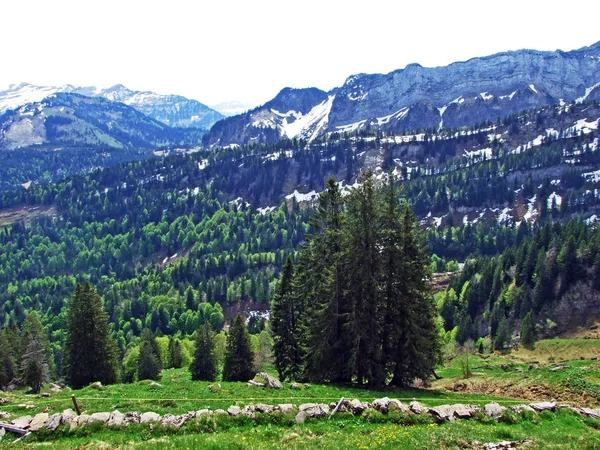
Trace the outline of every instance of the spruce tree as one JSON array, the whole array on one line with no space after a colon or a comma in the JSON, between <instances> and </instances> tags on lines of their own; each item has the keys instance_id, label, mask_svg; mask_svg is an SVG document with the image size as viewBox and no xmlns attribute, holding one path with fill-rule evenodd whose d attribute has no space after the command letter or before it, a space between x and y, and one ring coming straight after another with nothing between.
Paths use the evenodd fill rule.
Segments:
<instances>
[{"instance_id":1,"label":"spruce tree","mask_svg":"<svg viewBox=\"0 0 600 450\"><path fill-rule=\"evenodd\" d=\"M253 366L254 356L251 346L250 336L245 324L244 319L241 315L237 315L227 337L227 344L222 377L224 381L248 381L255 375Z\"/></svg>"},{"instance_id":2,"label":"spruce tree","mask_svg":"<svg viewBox=\"0 0 600 450\"><path fill-rule=\"evenodd\" d=\"M527 348L532 348L535 341L535 325L533 319L533 312L529 311L525 316L522 321L521 328L520 340L523 345Z\"/></svg>"},{"instance_id":3,"label":"spruce tree","mask_svg":"<svg viewBox=\"0 0 600 450\"><path fill-rule=\"evenodd\" d=\"M116 346L109 334L108 316L103 307L102 300L90 284L87 281L84 285L78 284L68 307L66 333L64 347L64 373L69 384L75 388L80 388L98 380L105 384L116 383L117 376Z\"/></svg>"},{"instance_id":4,"label":"spruce tree","mask_svg":"<svg viewBox=\"0 0 600 450\"><path fill-rule=\"evenodd\" d=\"M168 357L167 368L182 368L182 347L180 341L172 336L170 336L168 346Z\"/></svg>"},{"instance_id":5,"label":"spruce tree","mask_svg":"<svg viewBox=\"0 0 600 450\"><path fill-rule=\"evenodd\" d=\"M30 311L26 316L21 328L21 332L19 337L20 355L20 360L22 361L23 355L32 340L39 340L43 348L43 352L39 356L40 364L43 364L47 368L46 373L47 377L52 377L56 375L53 354L50 344L47 332L43 327L39 315L36 311Z\"/></svg>"},{"instance_id":6,"label":"spruce tree","mask_svg":"<svg viewBox=\"0 0 600 450\"><path fill-rule=\"evenodd\" d=\"M193 381L215 381L218 373L217 355L216 357L214 338L212 328L209 322L205 321L198 331L196 336L194 357L190 366L191 377Z\"/></svg>"},{"instance_id":7,"label":"spruce tree","mask_svg":"<svg viewBox=\"0 0 600 450\"><path fill-rule=\"evenodd\" d=\"M276 367L281 381L288 379L292 380L297 378L302 371L302 356L299 316L300 312L294 294L292 286L293 264L289 255L282 270L278 288L272 301L270 325L274 335L274 344L273 349Z\"/></svg>"},{"instance_id":8,"label":"spruce tree","mask_svg":"<svg viewBox=\"0 0 600 450\"><path fill-rule=\"evenodd\" d=\"M140 352L138 364L138 380L157 380L160 378L161 366L160 362L156 355L151 342L148 340L142 340L140 347Z\"/></svg>"},{"instance_id":9,"label":"spruce tree","mask_svg":"<svg viewBox=\"0 0 600 450\"><path fill-rule=\"evenodd\" d=\"M497 331L494 340L494 348L499 350L504 349L509 345L511 340L510 331L507 319L504 317L502 317L499 322Z\"/></svg>"},{"instance_id":10,"label":"spruce tree","mask_svg":"<svg viewBox=\"0 0 600 450\"><path fill-rule=\"evenodd\" d=\"M26 348L22 356L21 363L21 370L23 382L30 387L33 393L39 393L43 384L49 381L49 369L45 347L41 337L37 335L33 335L29 340Z\"/></svg>"},{"instance_id":11,"label":"spruce tree","mask_svg":"<svg viewBox=\"0 0 600 450\"><path fill-rule=\"evenodd\" d=\"M15 362L11 353L9 339L6 337L7 329L3 329L0 333L0 390L5 388L16 376L15 366Z\"/></svg>"}]
</instances>

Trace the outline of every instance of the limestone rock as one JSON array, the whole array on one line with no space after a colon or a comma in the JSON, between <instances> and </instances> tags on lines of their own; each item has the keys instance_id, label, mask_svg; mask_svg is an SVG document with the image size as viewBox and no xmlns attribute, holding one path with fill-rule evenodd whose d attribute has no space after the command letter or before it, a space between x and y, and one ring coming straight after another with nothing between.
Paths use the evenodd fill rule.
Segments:
<instances>
[{"instance_id":1,"label":"limestone rock","mask_svg":"<svg viewBox=\"0 0 600 450\"><path fill-rule=\"evenodd\" d=\"M140 419L140 423L156 422L160 422L161 418L162 417L158 414L154 412L146 412L141 415Z\"/></svg>"},{"instance_id":2,"label":"limestone rock","mask_svg":"<svg viewBox=\"0 0 600 450\"><path fill-rule=\"evenodd\" d=\"M356 415L361 414L364 410L369 408L369 404L361 401L357 399L354 399L350 401L349 408L355 416Z\"/></svg>"},{"instance_id":3,"label":"limestone rock","mask_svg":"<svg viewBox=\"0 0 600 450\"><path fill-rule=\"evenodd\" d=\"M199 417L203 415L210 415L212 413L211 410L207 409L201 409L203 410L199 410L195 412L196 417Z\"/></svg>"},{"instance_id":4,"label":"limestone rock","mask_svg":"<svg viewBox=\"0 0 600 450\"><path fill-rule=\"evenodd\" d=\"M501 416L506 409L506 408L502 406L495 402L491 402L493 403L486 404L484 407L484 414L490 417L492 417L496 418Z\"/></svg>"},{"instance_id":5,"label":"limestone rock","mask_svg":"<svg viewBox=\"0 0 600 450\"><path fill-rule=\"evenodd\" d=\"M6 434L6 430L4 428L0 428L0 443L3 439L5 434Z\"/></svg>"},{"instance_id":6,"label":"limestone rock","mask_svg":"<svg viewBox=\"0 0 600 450\"><path fill-rule=\"evenodd\" d=\"M224 415L228 414L228 412L222 409L218 409L214 411L214 415Z\"/></svg>"},{"instance_id":7,"label":"limestone rock","mask_svg":"<svg viewBox=\"0 0 600 450\"><path fill-rule=\"evenodd\" d=\"M523 404L519 405L514 405L510 407L511 410L515 412L520 413L523 411L535 412L535 411L531 406Z\"/></svg>"},{"instance_id":8,"label":"limestone rock","mask_svg":"<svg viewBox=\"0 0 600 450\"><path fill-rule=\"evenodd\" d=\"M248 383L248 387L264 387L267 386L263 383L260 383L253 380L249 380Z\"/></svg>"},{"instance_id":9,"label":"limestone rock","mask_svg":"<svg viewBox=\"0 0 600 450\"><path fill-rule=\"evenodd\" d=\"M125 415L125 421L127 424L132 423L140 423L141 419L141 415L137 412L126 412Z\"/></svg>"},{"instance_id":10,"label":"limestone rock","mask_svg":"<svg viewBox=\"0 0 600 450\"><path fill-rule=\"evenodd\" d=\"M441 422L447 420L454 421L454 410L453 406L449 405L442 405L428 409L429 413L437 420Z\"/></svg>"},{"instance_id":11,"label":"limestone rock","mask_svg":"<svg viewBox=\"0 0 600 450\"><path fill-rule=\"evenodd\" d=\"M103 388L102 382L98 381L89 385L89 387L98 390L102 390Z\"/></svg>"},{"instance_id":12,"label":"limestone rock","mask_svg":"<svg viewBox=\"0 0 600 450\"><path fill-rule=\"evenodd\" d=\"M178 428L182 426L186 421L187 419L183 416L179 415L165 414L162 418L161 423L165 426L170 426Z\"/></svg>"},{"instance_id":13,"label":"limestone rock","mask_svg":"<svg viewBox=\"0 0 600 450\"><path fill-rule=\"evenodd\" d=\"M107 423L108 428L109 427L116 427L123 426L125 423L125 415L117 410L114 410L110 415L110 417Z\"/></svg>"},{"instance_id":14,"label":"limestone rock","mask_svg":"<svg viewBox=\"0 0 600 450\"><path fill-rule=\"evenodd\" d=\"M372 402L372 407L378 411L385 414L388 412L388 406L390 402L390 400L387 396L383 398L377 399Z\"/></svg>"},{"instance_id":15,"label":"limestone rock","mask_svg":"<svg viewBox=\"0 0 600 450\"><path fill-rule=\"evenodd\" d=\"M329 414L330 410L329 406L325 404L314 404L310 403L308 404L304 404L299 406L299 411L304 411L309 416L314 418L319 417L325 416L325 415Z\"/></svg>"},{"instance_id":16,"label":"limestone rock","mask_svg":"<svg viewBox=\"0 0 600 450\"><path fill-rule=\"evenodd\" d=\"M73 419L77 417L76 413L71 409L70 408L63 411L61 419L61 423L62 425L69 424Z\"/></svg>"},{"instance_id":17,"label":"limestone rock","mask_svg":"<svg viewBox=\"0 0 600 450\"><path fill-rule=\"evenodd\" d=\"M255 407L256 412L262 413L265 414L270 414L274 411L275 407L270 405L261 404L257 404Z\"/></svg>"},{"instance_id":18,"label":"limestone rock","mask_svg":"<svg viewBox=\"0 0 600 450\"><path fill-rule=\"evenodd\" d=\"M49 417L50 416L46 413L40 413L35 416L34 417L29 426L30 431L37 431L44 427Z\"/></svg>"},{"instance_id":19,"label":"limestone rock","mask_svg":"<svg viewBox=\"0 0 600 450\"><path fill-rule=\"evenodd\" d=\"M307 411L299 411L295 418L295 423L297 424L303 424L308 416L309 415L305 412Z\"/></svg>"},{"instance_id":20,"label":"limestone rock","mask_svg":"<svg viewBox=\"0 0 600 450\"><path fill-rule=\"evenodd\" d=\"M54 431L61 425L62 421L62 415L60 412L49 417L45 424L46 428L51 431Z\"/></svg>"},{"instance_id":21,"label":"limestone rock","mask_svg":"<svg viewBox=\"0 0 600 450\"><path fill-rule=\"evenodd\" d=\"M50 385L50 391L54 393L57 393L62 391L62 389L59 385L52 383Z\"/></svg>"},{"instance_id":22,"label":"limestone rock","mask_svg":"<svg viewBox=\"0 0 600 450\"><path fill-rule=\"evenodd\" d=\"M241 414L242 414L252 418L255 417L255 407L252 405L247 405L242 409Z\"/></svg>"},{"instance_id":23,"label":"limestone rock","mask_svg":"<svg viewBox=\"0 0 600 450\"><path fill-rule=\"evenodd\" d=\"M10 418L11 416L11 414L7 412L4 412L0 411L0 420L4 420Z\"/></svg>"},{"instance_id":24,"label":"limestone rock","mask_svg":"<svg viewBox=\"0 0 600 450\"><path fill-rule=\"evenodd\" d=\"M105 412L100 412L96 413L93 413L90 417L88 421L90 423L96 422L107 423L110 418L111 413Z\"/></svg>"},{"instance_id":25,"label":"limestone rock","mask_svg":"<svg viewBox=\"0 0 600 450\"><path fill-rule=\"evenodd\" d=\"M583 415L597 419L600 419L600 409L592 409L584 407L585 408L580 408L579 410Z\"/></svg>"},{"instance_id":26,"label":"limestone rock","mask_svg":"<svg viewBox=\"0 0 600 450\"><path fill-rule=\"evenodd\" d=\"M529 406L536 411L554 411L556 408L556 403L554 402L539 402L535 403L530 403Z\"/></svg>"},{"instance_id":27,"label":"limestone rock","mask_svg":"<svg viewBox=\"0 0 600 450\"><path fill-rule=\"evenodd\" d=\"M291 404L278 404L277 406L280 411L284 414L291 413L294 409L293 405Z\"/></svg>"},{"instance_id":28,"label":"limestone rock","mask_svg":"<svg viewBox=\"0 0 600 450\"><path fill-rule=\"evenodd\" d=\"M414 401L410 403L409 408L414 414L421 414L427 411L427 409L417 401Z\"/></svg>"},{"instance_id":29,"label":"limestone rock","mask_svg":"<svg viewBox=\"0 0 600 450\"><path fill-rule=\"evenodd\" d=\"M290 387L292 388L290 389L296 390L300 390L302 389L302 385L299 384L295 382L293 382Z\"/></svg>"},{"instance_id":30,"label":"limestone rock","mask_svg":"<svg viewBox=\"0 0 600 450\"><path fill-rule=\"evenodd\" d=\"M407 406L398 400L396 399L390 399L390 401L388 407L388 412L394 411L406 414L410 413L412 411Z\"/></svg>"},{"instance_id":31,"label":"limestone rock","mask_svg":"<svg viewBox=\"0 0 600 450\"><path fill-rule=\"evenodd\" d=\"M11 421L12 422L10 423L19 428L25 429L29 428L30 425L33 419L33 417L28 415L25 416L19 417Z\"/></svg>"},{"instance_id":32,"label":"limestone rock","mask_svg":"<svg viewBox=\"0 0 600 450\"><path fill-rule=\"evenodd\" d=\"M283 388L283 387L280 381L274 377L264 372L261 372L256 374L256 378L260 378L264 380L264 383L266 388L275 389L279 389Z\"/></svg>"},{"instance_id":33,"label":"limestone rock","mask_svg":"<svg viewBox=\"0 0 600 450\"><path fill-rule=\"evenodd\" d=\"M232 405L227 409L227 413L232 416L238 416L241 414L241 410L238 406Z\"/></svg>"},{"instance_id":34,"label":"limestone rock","mask_svg":"<svg viewBox=\"0 0 600 450\"><path fill-rule=\"evenodd\" d=\"M481 410L477 405L461 404L453 405L454 415L456 418L463 419L468 419L472 417Z\"/></svg>"}]
</instances>

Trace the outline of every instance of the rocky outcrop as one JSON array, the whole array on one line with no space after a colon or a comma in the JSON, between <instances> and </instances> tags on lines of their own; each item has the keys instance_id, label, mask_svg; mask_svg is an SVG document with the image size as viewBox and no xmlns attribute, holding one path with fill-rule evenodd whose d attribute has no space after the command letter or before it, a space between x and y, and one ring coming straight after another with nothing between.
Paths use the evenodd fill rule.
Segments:
<instances>
[{"instance_id":1,"label":"rocky outcrop","mask_svg":"<svg viewBox=\"0 0 600 450\"><path fill-rule=\"evenodd\" d=\"M301 138L309 140L328 132L367 129L400 132L417 129L453 128L478 124L488 120L493 121L524 110L565 101L600 99L600 42L591 46L569 52L544 52L532 50L511 51L454 63L444 67L426 68L416 64L385 74L362 74L350 76L342 86L327 93L316 89L284 89L270 102L244 114L227 118L217 123L204 138L206 146L273 142L283 138Z\"/></svg>"}]
</instances>

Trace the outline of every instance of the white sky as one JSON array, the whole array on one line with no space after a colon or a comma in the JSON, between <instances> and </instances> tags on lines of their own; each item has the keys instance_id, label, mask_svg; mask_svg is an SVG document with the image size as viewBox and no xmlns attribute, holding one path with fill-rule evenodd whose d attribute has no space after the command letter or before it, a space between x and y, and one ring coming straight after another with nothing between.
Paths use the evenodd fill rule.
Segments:
<instances>
[{"instance_id":1,"label":"white sky","mask_svg":"<svg viewBox=\"0 0 600 450\"><path fill-rule=\"evenodd\" d=\"M210 104L231 100L257 104L267 102L283 87L318 87L325 90L341 85L349 75L357 73L386 73L414 62L431 67L507 50L530 48L541 50L571 50L600 41L600 0L566 2L523 0L484 1L382 0L295 0L194 0L139 1L135 0L12 0L2 2L0 9L0 91L12 83L28 82L41 85L93 85L104 87L121 83L132 89L179 94Z\"/></svg>"}]
</instances>

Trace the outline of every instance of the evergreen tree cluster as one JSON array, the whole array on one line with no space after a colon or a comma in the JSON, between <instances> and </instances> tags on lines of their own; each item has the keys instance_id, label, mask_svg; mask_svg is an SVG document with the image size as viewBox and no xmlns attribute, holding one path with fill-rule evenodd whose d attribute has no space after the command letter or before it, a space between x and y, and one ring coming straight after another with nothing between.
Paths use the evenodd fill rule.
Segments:
<instances>
[{"instance_id":1,"label":"evergreen tree cluster","mask_svg":"<svg viewBox=\"0 0 600 450\"><path fill-rule=\"evenodd\" d=\"M440 358L440 347L435 321L435 310L428 286L428 261L410 208L402 202L393 176L389 176L380 190L376 190L374 174L367 172L345 198L333 176L327 183L311 222L314 232L301 249L297 266L293 269L291 260L286 261L272 307L275 363L281 379L302 378L319 381L346 382L354 380L360 383L404 385L417 378L428 379Z\"/></svg>"}]
</instances>

